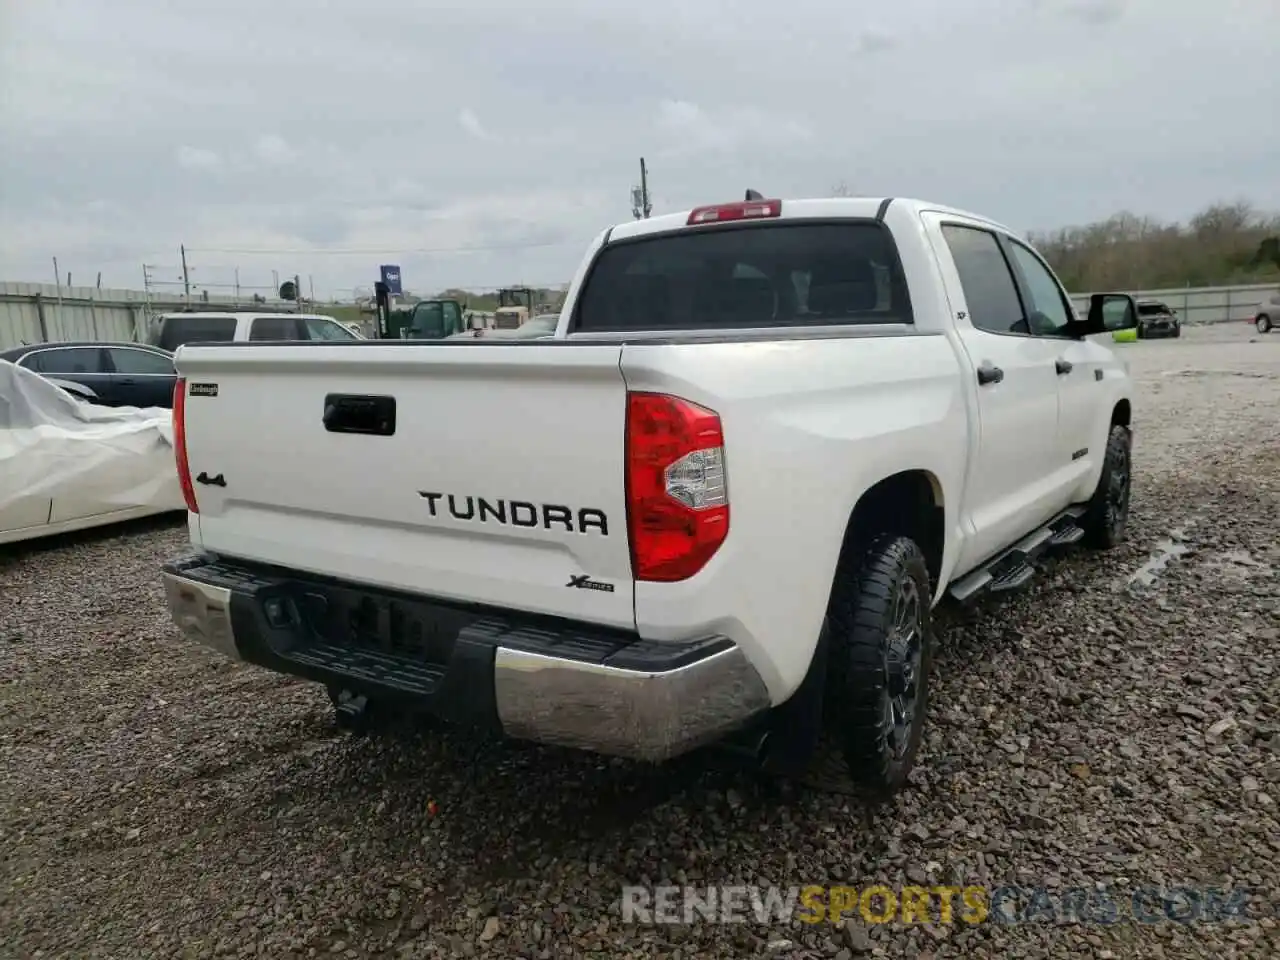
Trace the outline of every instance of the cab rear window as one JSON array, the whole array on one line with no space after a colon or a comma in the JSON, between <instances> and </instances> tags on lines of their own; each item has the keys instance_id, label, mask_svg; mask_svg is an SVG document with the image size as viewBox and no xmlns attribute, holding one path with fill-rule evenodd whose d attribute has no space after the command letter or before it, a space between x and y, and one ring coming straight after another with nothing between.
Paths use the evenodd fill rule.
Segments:
<instances>
[{"instance_id":1,"label":"cab rear window","mask_svg":"<svg viewBox=\"0 0 1280 960\"><path fill-rule=\"evenodd\" d=\"M591 269L579 299L573 329L577 331L702 330L860 324L912 323L912 308L891 232L877 221L842 221L833 223L759 223L688 230L616 243L602 250Z\"/></svg>"}]
</instances>

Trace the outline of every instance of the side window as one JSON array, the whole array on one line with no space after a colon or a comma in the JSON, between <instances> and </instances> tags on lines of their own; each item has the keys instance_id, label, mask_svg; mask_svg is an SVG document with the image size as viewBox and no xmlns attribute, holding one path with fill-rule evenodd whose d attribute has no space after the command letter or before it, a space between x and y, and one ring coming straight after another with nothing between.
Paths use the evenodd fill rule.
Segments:
<instances>
[{"instance_id":1,"label":"side window","mask_svg":"<svg viewBox=\"0 0 1280 960\"><path fill-rule=\"evenodd\" d=\"M1028 322L1033 334L1041 336L1065 335L1067 326L1073 317L1066 299L1056 279L1040 259L1025 246L1010 238L1009 243L1015 261L1027 285L1031 300L1028 311Z\"/></svg>"},{"instance_id":2,"label":"side window","mask_svg":"<svg viewBox=\"0 0 1280 960\"><path fill-rule=\"evenodd\" d=\"M109 348L108 353L115 373L130 375L158 375L169 376L174 374L173 362L163 355L143 350L124 348Z\"/></svg>"},{"instance_id":3,"label":"side window","mask_svg":"<svg viewBox=\"0 0 1280 960\"><path fill-rule=\"evenodd\" d=\"M49 374L63 374L104 373L104 368L100 348L62 348L57 349L44 350L28 355L24 365L37 372Z\"/></svg>"},{"instance_id":4,"label":"side window","mask_svg":"<svg viewBox=\"0 0 1280 960\"><path fill-rule=\"evenodd\" d=\"M444 327L446 336L460 332L464 329L459 309L457 304L452 302L445 302L443 305Z\"/></svg>"},{"instance_id":5,"label":"side window","mask_svg":"<svg viewBox=\"0 0 1280 960\"><path fill-rule=\"evenodd\" d=\"M996 333L1029 333L1029 328L1011 271L994 235L986 230L952 225L943 225L942 232L955 264L963 290L970 320L976 328Z\"/></svg>"},{"instance_id":6,"label":"side window","mask_svg":"<svg viewBox=\"0 0 1280 960\"><path fill-rule=\"evenodd\" d=\"M306 317L303 321L308 338L314 341L350 341L356 339L351 333L336 322L320 318Z\"/></svg>"},{"instance_id":7,"label":"side window","mask_svg":"<svg viewBox=\"0 0 1280 960\"><path fill-rule=\"evenodd\" d=\"M249 336L249 341L297 340L302 339L299 334L297 318L289 315L257 317L252 320Z\"/></svg>"}]
</instances>

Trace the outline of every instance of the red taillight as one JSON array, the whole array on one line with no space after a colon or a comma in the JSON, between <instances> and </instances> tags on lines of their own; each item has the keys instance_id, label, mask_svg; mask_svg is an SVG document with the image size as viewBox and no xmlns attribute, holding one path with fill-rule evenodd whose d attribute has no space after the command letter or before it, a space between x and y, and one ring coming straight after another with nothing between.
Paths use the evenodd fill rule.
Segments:
<instances>
[{"instance_id":1,"label":"red taillight","mask_svg":"<svg viewBox=\"0 0 1280 960\"><path fill-rule=\"evenodd\" d=\"M196 499L189 467L185 431L185 407L186 385L185 378L178 378L175 383L172 406L174 443L177 472L187 509L193 513L200 513Z\"/></svg>"},{"instance_id":2,"label":"red taillight","mask_svg":"<svg viewBox=\"0 0 1280 960\"><path fill-rule=\"evenodd\" d=\"M776 218L781 214L782 200L770 200L737 202L696 208L691 212L687 221L687 225L736 221L747 219Z\"/></svg>"},{"instance_id":3,"label":"red taillight","mask_svg":"<svg viewBox=\"0 0 1280 960\"><path fill-rule=\"evenodd\" d=\"M626 479L629 531L634 578L641 581L673 582L687 579L703 568L723 543L730 528L722 425L717 413L678 397L649 393L629 393L626 421Z\"/></svg>"}]
</instances>

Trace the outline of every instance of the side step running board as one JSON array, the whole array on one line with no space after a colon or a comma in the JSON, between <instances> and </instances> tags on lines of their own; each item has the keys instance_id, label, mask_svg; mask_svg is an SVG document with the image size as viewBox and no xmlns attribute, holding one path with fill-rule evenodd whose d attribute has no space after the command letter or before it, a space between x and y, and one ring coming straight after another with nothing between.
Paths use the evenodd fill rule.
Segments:
<instances>
[{"instance_id":1,"label":"side step running board","mask_svg":"<svg viewBox=\"0 0 1280 960\"><path fill-rule=\"evenodd\" d=\"M985 592L1004 592L1022 587L1035 575L1034 561L1049 549L1076 543L1084 537L1084 529L1078 525L1086 510L1086 506L1071 507L974 571L953 582L948 592L957 601L966 602Z\"/></svg>"}]
</instances>

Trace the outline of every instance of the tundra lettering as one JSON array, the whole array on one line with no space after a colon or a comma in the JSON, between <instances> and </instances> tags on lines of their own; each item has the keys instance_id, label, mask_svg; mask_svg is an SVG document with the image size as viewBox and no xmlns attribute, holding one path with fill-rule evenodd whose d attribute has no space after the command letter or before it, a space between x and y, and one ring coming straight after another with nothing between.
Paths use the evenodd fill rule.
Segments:
<instances>
[{"instance_id":1,"label":"tundra lettering","mask_svg":"<svg viewBox=\"0 0 1280 960\"><path fill-rule=\"evenodd\" d=\"M422 491L418 495L426 501L431 517L441 516L440 500L446 500L450 517L463 521L491 522L525 528L562 529L569 532L587 533L591 529L603 536L608 536L608 521L604 511L592 508L580 508L576 512L566 506L551 504L538 505L525 501L497 499Z\"/></svg>"}]
</instances>

